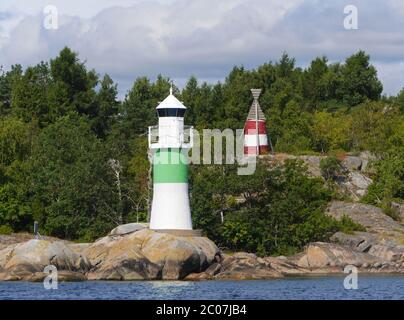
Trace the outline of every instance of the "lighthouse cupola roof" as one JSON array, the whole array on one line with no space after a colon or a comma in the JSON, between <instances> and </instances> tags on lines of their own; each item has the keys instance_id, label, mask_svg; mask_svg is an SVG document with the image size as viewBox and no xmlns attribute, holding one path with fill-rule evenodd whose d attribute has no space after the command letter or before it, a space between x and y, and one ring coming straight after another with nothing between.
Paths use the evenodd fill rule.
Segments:
<instances>
[{"instance_id":1,"label":"lighthouse cupola roof","mask_svg":"<svg viewBox=\"0 0 404 320\"><path fill-rule=\"evenodd\" d=\"M171 86L169 96L166 97L157 107L157 109L186 109L186 108L181 101L180 101L173 95L173 91Z\"/></svg>"}]
</instances>

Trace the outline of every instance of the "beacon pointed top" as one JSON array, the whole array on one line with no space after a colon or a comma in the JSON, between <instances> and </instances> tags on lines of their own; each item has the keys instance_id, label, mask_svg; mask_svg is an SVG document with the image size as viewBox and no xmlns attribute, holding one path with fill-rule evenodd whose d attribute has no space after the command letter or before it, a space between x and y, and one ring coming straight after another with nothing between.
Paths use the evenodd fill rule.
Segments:
<instances>
[{"instance_id":1,"label":"beacon pointed top","mask_svg":"<svg viewBox=\"0 0 404 320\"><path fill-rule=\"evenodd\" d=\"M157 107L157 109L186 109L186 108L182 103L182 102L177 99L173 94L173 88L171 85L170 89L170 93Z\"/></svg>"},{"instance_id":2,"label":"beacon pointed top","mask_svg":"<svg viewBox=\"0 0 404 320\"><path fill-rule=\"evenodd\" d=\"M254 100L258 100L259 97L262 91L262 89L251 89L251 90Z\"/></svg>"}]
</instances>

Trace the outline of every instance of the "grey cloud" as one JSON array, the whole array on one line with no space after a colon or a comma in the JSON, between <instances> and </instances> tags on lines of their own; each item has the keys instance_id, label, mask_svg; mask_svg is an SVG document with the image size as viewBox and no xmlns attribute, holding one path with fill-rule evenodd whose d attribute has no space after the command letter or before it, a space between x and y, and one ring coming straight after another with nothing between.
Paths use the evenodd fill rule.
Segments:
<instances>
[{"instance_id":1,"label":"grey cloud","mask_svg":"<svg viewBox=\"0 0 404 320\"><path fill-rule=\"evenodd\" d=\"M370 53L385 83L386 93L396 93L404 84L404 75L393 73L404 60L404 27L402 23L404 16L404 6L400 1L390 0L385 2L369 0L329 1L305 0L272 1L264 0L176 0L169 4L152 1L137 3L132 6L107 8L91 18L61 16L59 30L49 31L42 28L42 15L26 17L10 34L10 41L0 49L1 56L5 57L3 64L21 63L30 64L55 56L63 46L68 45L80 53L80 57L86 60L88 66L102 73L107 72L120 84L121 91L125 91L136 76L146 75L154 78L159 72L181 82L192 74L208 80L222 79L233 65L240 64L253 67L270 60L277 60L283 51L289 52L300 65L307 65L315 56L326 55L333 61L340 61L357 50L363 49ZM357 5L359 12L359 30L346 31L343 27L343 7L348 4Z\"/></svg>"}]
</instances>

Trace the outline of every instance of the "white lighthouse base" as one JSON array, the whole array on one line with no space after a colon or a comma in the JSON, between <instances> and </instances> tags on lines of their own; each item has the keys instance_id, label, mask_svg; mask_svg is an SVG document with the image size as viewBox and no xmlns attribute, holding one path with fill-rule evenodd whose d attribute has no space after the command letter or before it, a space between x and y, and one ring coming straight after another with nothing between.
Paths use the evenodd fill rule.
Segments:
<instances>
[{"instance_id":1,"label":"white lighthouse base","mask_svg":"<svg viewBox=\"0 0 404 320\"><path fill-rule=\"evenodd\" d=\"M189 200L188 191L188 183L155 183L154 188L150 225L150 229L157 230L192 230L192 224Z\"/></svg>"}]
</instances>

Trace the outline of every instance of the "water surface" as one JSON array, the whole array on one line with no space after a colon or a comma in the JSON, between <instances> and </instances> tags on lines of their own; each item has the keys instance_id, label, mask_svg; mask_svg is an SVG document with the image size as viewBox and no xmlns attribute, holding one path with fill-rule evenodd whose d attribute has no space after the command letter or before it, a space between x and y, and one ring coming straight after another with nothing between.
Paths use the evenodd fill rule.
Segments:
<instances>
[{"instance_id":1,"label":"water surface","mask_svg":"<svg viewBox=\"0 0 404 320\"><path fill-rule=\"evenodd\" d=\"M71 283L60 283L57 290L46 290L42 283L16 282L0 282L0 300L21 299L99 299L116 300L127 299L131 300L146 299L161 299L165 300L178 299L220 299L234 300L241 299L277 299L302 299L396 299L404 300L404 276L359 276L358 290L346 290L343 284L344 276L293 278L270 280L238 281L212 281L192 282L170 281L148 281L118 282L94 281Z\"/></svg>"}]
</instances>

